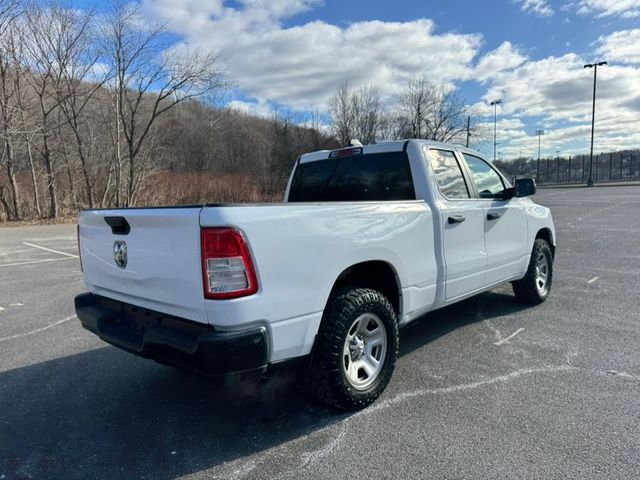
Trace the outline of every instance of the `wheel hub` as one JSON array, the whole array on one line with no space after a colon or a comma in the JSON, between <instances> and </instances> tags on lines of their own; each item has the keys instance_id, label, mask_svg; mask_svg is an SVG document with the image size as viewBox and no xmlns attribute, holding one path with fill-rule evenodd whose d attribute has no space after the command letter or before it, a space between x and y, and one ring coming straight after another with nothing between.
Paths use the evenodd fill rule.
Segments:
<instances>
[{"instance_id":1,"label":"wheel hub","mask_svg":"<svg viewBox=\"0 0 640 480\"><path fill-rule=\"evenodd\" d=\"M544 253L540 253L536 261L535 272L535 279L536 287L541 294L545 294L548 288L549 272L549 261Z\"/></svg>"},{"instance_id":2,"label":"wheel hub","mask_svg":"<svg viewBox=\"0 0 640 480\"><path fill-rule=\"evenodd\" d=\"M347 333L343 349L342 368L347 380L354 389L361 390L368 388L376 379L384 367L387 350L387 338L386 331L383 321L375 314L367 312L362 314L354 320Z\"/></svg>"},{"instance_id":3,"label":"wheel hub","mask_svg":"<svg viewBox=\"0 0 640 480\"><path fill-rule=\"evenodd\" d=\"M355 361L361 358L365 351L366 343L361 335L357 335L351 340L350 345L351 361Z\"/></svg>"}]
</instances>

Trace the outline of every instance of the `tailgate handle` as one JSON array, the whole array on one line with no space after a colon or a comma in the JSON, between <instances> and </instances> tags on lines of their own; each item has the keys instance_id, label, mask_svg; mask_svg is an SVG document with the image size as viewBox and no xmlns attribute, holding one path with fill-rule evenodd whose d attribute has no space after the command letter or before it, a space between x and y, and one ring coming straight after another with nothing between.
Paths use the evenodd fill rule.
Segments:
<instances>
[{"instance_id":1,"label":"tailgate handle","mask_svg":"<svg viewBox=\"0 0 640 480\"><path fill-rule=\"evenodd\" d=\"M130 231L130 226L125 218L120 216L115 216L113 217L104 217L105 222L111 227L111 230L114 235L127 235Z\"/></svg>"}]
</instances>

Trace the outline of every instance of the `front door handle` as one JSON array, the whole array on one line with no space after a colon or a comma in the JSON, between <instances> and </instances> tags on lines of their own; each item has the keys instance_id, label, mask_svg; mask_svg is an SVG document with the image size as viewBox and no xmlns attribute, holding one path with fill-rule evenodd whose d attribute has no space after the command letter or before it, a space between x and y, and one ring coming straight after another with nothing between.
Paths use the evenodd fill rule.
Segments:
<instances>
[{"instance_id":1,"label":"front door handle","mask_svg":"<svg viewBox=\"0 0 640 480\"><path fill-rule=\"evenodd\" d=\"M497 213L488 213L487 216L487 220L492 221L490 220L495 220L499 219L501 215Z\"/></svg>"},{"instance_id":2,"label":"front door handle","mask_svg":"<svg viewBox=\"0 0 640 480\"><path fill-rule=\"evenodd\" d=\"M448 217L448 223L451 224L461 223L465 221L465 217L461 215L453 215Z\"/></svg>"}]
</instances>

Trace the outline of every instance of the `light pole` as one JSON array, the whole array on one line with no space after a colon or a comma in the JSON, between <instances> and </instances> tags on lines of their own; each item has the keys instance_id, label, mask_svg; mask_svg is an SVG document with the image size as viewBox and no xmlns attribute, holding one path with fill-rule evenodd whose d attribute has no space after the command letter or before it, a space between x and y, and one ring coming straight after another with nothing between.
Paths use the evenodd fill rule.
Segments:
<instances>
[{"instance_id":1,"label":"light pole","mask_svg":"<svg viewBox=\"0 0 640 480\"><path fill-rule=\"evenodd\" d=\"M536 180L539 184L540 180L540 166L541 146L541 137L544 133L544 130L536 130L536 132L535 132L538 137L538 149L537 170L537 175Z\"/></svg>"},{"instance_id":2,"label":"light pole","mask_svg":"<svg viewBox=\"0 0 640 480\"><path fill-rule=\"evenodd\" d=\"M592 113L591 143L590 152L589 173L589 177L587 183L588 186L593 186L594 183L592 174L593 164L593 149L594 135L595 113L596 90L597 72L597 66L603 66L609 64L605 61L589 64L584 65L584 68L594 68L593 92Z\"/></svg>"},{"instance_id":3,"label":"light pole","mask_svg":"<svg viewBox=\"0 0 640 480\"><path fill-rule=\"evenodd\" d=\"M470 129L470 116L467 116L467 120L466 135L466 146L468 149L469 145Z\"/></svg>"},{"instance_id":4,"label":"light pole","mask_svg":"<svg viewBox=\"0 0 640 480\"><path fill-rule=\"evenodd\" d=\"M494 151L493 160L495 163L496 157L496 148L497 144L496 137L496 133L497 111L497 106L498 104L502 104L502 100L501 99L497 99L490 102L490 106L494 106Z\"/></svg>"}]
</instances>

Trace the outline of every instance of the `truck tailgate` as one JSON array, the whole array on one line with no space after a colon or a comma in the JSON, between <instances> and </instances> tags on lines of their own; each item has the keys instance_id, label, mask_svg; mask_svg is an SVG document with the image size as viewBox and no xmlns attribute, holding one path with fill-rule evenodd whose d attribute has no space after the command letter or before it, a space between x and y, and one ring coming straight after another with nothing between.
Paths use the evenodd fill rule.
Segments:
<instances>
[{"instance_id":1,"label":"truck tailgate","mask_svg":"<svg viewBox=\"0 0 640 480\"><path fill-rule=\"evenodd\" d=\"M79 219L79 237L85 284L93 293L149 309L203 323L207 322L204 307L200 253L200 228L199 223L200 207L179 208L127 209L121 210L92 210L83 212ZM119 259L116 254L115 249L120 249ZM126 247L126 255L121 251Z\"/></svg>"}]
</instances>

